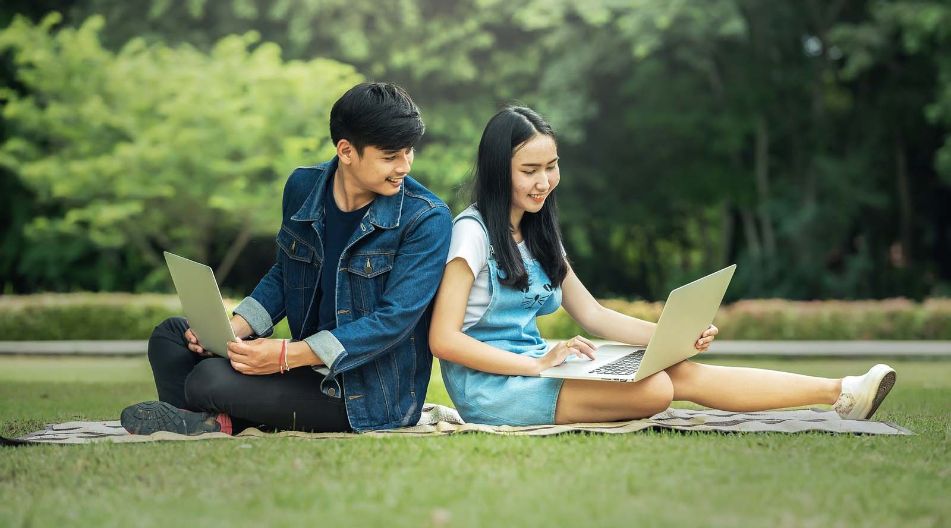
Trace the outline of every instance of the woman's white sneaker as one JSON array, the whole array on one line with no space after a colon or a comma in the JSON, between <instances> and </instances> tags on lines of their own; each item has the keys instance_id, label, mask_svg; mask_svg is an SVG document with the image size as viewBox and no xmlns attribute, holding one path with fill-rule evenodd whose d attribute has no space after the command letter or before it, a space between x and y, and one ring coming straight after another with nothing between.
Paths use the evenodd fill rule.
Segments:
<instances>
[{"instance_id":1,"label":"woman's white sneaker","mask_svg":"<svg viewBox=\"0 0 951 528\"><path fill-rule=\"evenodd\" d=\"M896 372L890 366L883 364L878 364L872 367L864 376L848 376L842 379L842 390L838 399L833 405L833 409L844 419L868 419L874 414L895 383L896 379Z\"/></svg>"}]
</instances>

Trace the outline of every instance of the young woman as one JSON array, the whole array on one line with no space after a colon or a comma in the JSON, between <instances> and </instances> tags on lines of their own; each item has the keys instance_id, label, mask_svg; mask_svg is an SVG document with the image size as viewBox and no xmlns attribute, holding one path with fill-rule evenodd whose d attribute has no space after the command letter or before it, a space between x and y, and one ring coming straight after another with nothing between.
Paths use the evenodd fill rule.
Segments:
<instances>
[{"instance_id":1,"label":"young woman","mask_svg":"<svg viewBox=\"0 0 951 528\"><path fill-rule=\"evenodd\" d=\"M540 372L564 361L569 354L595 358L596 346L582 335L550 346L539 335L535 317L551 313L560 306L588 332L608 340L639 345L649 342L656 325L602 307L571 269L562 246L554 192L560 180L556 139L551 128L534 110L511 106L496 114L486 126L479 147L475 178L475 203L455 218L446 268L437 295L430 330L430 350L440 359L443 378L450 396L464 419L475 423L518 425L613 421L648 417L666 409L673 400L683 400L722 410L753 411L816 404L831 404L844 418L870 418L895 382L895 371L886 365L875 365L866 375L832 379L766 370L708 365L686 360L635 383L551 379L536 377ZM694 344L700 352L707 350L719 331L712 324Z\"/></svg>"}]
</instances>

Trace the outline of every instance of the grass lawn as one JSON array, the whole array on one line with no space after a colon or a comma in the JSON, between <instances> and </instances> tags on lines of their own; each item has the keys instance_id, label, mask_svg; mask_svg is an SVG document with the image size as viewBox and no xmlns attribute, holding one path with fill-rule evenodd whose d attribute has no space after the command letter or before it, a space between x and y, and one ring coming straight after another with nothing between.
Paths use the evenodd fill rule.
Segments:
<instances>
[{"instance_id":1,"label":"grass lawn","mask_svg":"<svg viewBox=\"0 0 951 528\"><path fill-rule=\"evenodd\" d=\"M187 520L189 525L440 526L666 525L713 526L951 526L951 361L890 361L898 372L898 384L875 417L898 423L919 433L912 437L869 437L820 434L687 434L664 431L611 436L582 434L540 438L469 435L432 438L359 438L352 440L255 439L217 442L0 448L0 526L101 525L166 525ZM0 435L13 436L41 428L44 423L81 419L116 419L121 409L131 403L156 397L145 358L0 358ZM780 369L809 374L836 376L864 372L873 360L756 360L745 358L710 362ZM437 373L427 401L450 404Z\"/></svg>"}]
</instances>

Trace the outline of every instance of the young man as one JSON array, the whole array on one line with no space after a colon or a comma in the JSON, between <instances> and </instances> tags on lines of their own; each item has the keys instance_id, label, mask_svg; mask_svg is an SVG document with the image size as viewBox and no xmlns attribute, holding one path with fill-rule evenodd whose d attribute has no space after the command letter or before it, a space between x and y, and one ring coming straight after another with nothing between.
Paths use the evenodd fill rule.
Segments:
<instances>
[{"instance_id":1,"label":"young man","mask_svg":"<svg viewBox=\"0 0 951 528\"><path fill-rule=\"evenodd\" d=\"M336 157L318 166L294 170L284 188L282 225L277 235L277 260L252 293L235 308L231 324L241 341L228 345L229 359L213 357L203 349L182 318L167 319L154 330L148 352L160 401L139 403L123 410L122 425L135 435L165 430L186 434L220 431L233 434L249 426L302 431L364 431L413 425L419 420L433 361L428 346L430 304L440 281L451 235L451 213L445 204L408 175L414 156L414 146L425 131L418 108L403 89L387 83L363 83L352 88L333 105L330 120L331 137L336 146ZM282 318L286 317L294 340L266 339ZM330 370L325 376L317 370L319 366Z\"/></svg>"}]
</instances>

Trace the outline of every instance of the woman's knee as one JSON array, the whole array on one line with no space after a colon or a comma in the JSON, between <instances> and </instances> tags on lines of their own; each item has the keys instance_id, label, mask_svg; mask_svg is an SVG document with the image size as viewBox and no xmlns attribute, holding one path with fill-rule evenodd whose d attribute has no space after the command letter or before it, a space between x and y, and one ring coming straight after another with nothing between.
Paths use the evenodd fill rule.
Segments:
<instances>
[{"instance_id":1,"label":"woman's knee","mask_svg":"<svg viewBox=\"0 0 951 528\"><path fill-rule=\"evenodd\" d=\"M663 370L638 382L637 385L640 385L637 404L642 412L647 412L651 415L661 412L667 409L673 400L674 392L673 384L668 374Z\"/></svg>"},{"instance_id":2,"label":"woman's knee","mask_svg":"<svg viewBox=\"0 0 951 528\"><path fill-rule=\"evenodd\" d=\"M664 370L674 382L679 379L684 379L690 377L697 371L699 365L689 360L684 360Z\"/></svg>"}]
</instances>

